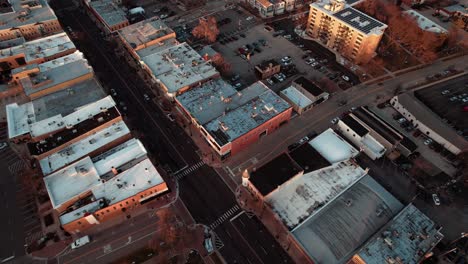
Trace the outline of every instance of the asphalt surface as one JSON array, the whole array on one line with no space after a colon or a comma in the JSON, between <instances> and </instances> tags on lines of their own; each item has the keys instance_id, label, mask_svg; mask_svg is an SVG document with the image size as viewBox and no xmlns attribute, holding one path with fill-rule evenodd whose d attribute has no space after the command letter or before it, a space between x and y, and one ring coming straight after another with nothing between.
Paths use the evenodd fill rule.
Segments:
<instances>
[{"instance_id":1,"label":"asphalt surface","mask_svg":"<svg viewBox=\"0 0 468 264\"><path fill-rule=\"evenodd\" d=\"M27 165L8 145L0 150L0 196L2 200L0 207L2 214L0 221L0 262L13 257L19 257L25 255L25 249L24 244L33 238L39 238L42 234L40 220L37 214L37 207L31 192L31 186L27 186L24 182L20 180L21 174ZM7 142L7 128L6 123L0 123L0 143Z\"/></svg>"},{"instance_id":2,"label":"asphalt surface","mask_svg":"<svg viewBox=\"0 0 468 264\"><path fill-rule=\"evenodd\" d=\"M168 120L165 115L153 102L144 100L144 94L152 94L140 78L124 59L120 59L114 54L112 45L104 40L96 26L85 13L73 11L63 10L68 1L59 1L63 11L57 12L57 4L52 4L64 28L69 26L82 37L75 42L77 48L85 54L96 73L103 86L109 90L114 89L117 94L115 99L120 106L123 101L128 110L121 109L131 130L136 133L159 164L169 166L172 171L176 171L197 163L200 159L196 152L196 148L192 141L177 124ZM207 166L203 166L183 178L180 182L180 197L196 221L206 225L210 225L232 208L236 206L235 196L213 169ZM293 263L290 259L258 220L247 218L242 221L248 230L265 230L261 232L240 232L235 230L244 230L229 225L230 221L218 225L214 230L222 242L220 251L228 263L257 263ZM263 250L256 241L264 241ZM258 250L264 251L263 255L256 255ZM233 235L240 239L232 239Z\"/></svg>"}]
</instances>

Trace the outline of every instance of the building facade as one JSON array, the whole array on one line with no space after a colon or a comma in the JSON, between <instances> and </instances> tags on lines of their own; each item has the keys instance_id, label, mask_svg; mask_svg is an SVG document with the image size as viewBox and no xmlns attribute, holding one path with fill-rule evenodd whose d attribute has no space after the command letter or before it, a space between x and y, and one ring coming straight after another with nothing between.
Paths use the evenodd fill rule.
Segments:
<instances>
[{"instance_id":1,"label":"building facade","mask_svg":"<svg viewBox=\"0 0 468 264\"><path fill-rule=\"evenodd\" d=\"M310 5L310 9L306 32L309 37L316 39L325 46L342 56L344 58L357 64L364 64L374 57L377 48L387 26L371 17L355 9L344 0L320 0Z\"/></svg>"},{"instance_id":2,"label":"building facade","mask_svg":"<svg viewBox=\"0 0 468 264\"><path fill-rule=\"evenodd\" d=\"M281 66L276 60L270 59L272 60L265 61L255 66L255 72L258 78L263 80L268 78L280 72L281 70Z\"/></svg>"}]
</instances>

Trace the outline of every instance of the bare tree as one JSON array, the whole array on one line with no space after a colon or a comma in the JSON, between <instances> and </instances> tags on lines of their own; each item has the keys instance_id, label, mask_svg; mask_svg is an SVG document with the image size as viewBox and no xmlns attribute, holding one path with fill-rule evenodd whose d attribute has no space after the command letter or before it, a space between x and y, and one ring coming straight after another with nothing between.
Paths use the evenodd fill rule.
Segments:
<instances>
[{"instance_id":1,"label":"bare tree","mask_svg":"<svg viewBox=\"0 0 468 264\"><path fill-rule=\"evenodd\" d=\"M216 68L219 71L224 75L229 74L231 70L231 64L230 64L220 55L216 55L211 59L213 64Z\"/></svg>"},{"instance_id":2,"label":"bare tree","mask_svg":"<svg viewBox=\"0 0 468 264\"><path fill-rule=\"evenodd\" d=\"M199 19L199 23L192 31L193 36L194 36L201 39L206 39L208 42L213 43L215 42L217 37L219 33L219 28L218 30L216 19L211 16L206 18L201 18Z\"/></svg>"}]
</instances>

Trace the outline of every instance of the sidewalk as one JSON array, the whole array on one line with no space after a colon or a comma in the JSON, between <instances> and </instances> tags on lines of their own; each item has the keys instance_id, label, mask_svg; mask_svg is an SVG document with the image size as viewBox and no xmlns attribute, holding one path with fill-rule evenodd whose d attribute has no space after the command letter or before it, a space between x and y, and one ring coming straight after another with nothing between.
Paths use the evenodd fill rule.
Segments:
<instances>
[{"instance_id":1,"label":"sidewalk","mask_svg":"<svg viewBox=\"0 0 468 264\"><path fill-rule=\"evenodd\" d=\"M312 263L308 256L296 242L282 222L277 218L275 213L261 200L255 197L243 186L239 186L236 193L236 197L239 204L244 210L255 214L268 230L294 261L296 263Z\"/></svg>"}]
</instances>

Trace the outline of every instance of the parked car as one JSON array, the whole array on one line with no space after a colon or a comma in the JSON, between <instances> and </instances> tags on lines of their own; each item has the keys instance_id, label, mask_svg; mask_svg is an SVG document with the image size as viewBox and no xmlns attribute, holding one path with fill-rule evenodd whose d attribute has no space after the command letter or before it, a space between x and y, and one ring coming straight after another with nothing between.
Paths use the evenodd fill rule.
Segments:
<instances>
[{"instance_id":1,"label":"parked car","mask_svg":"<svg viewBox=\"0 0 468 264\"><path fill-rule=\"evenodd\" d=\"M442 95L446 95L450 93L450 90L445 90L441 92Z\"/></svg>"},{"instance_id":2,"label":"parked car","mask_svg":"<svg viewBox=\"0 0 468 264\"><path fill-rule=\"evenodd\" d=\"M281 61L282 62L287 62L291 61L291 57L290 56L286 56L282 58Z\"/></svg>"},{"instance_id":3,"label":"parked car","mask_svg":"<svg viewBox=\"0 0 468 264\"><path fill-rule=\"evenodd\" d=\"M250 16L245 19L248 21L252 20L255 18L252 16Z\"/></svg>"},{"instance_id":4,"label":"parked car","mask_svg":"<svg viewBox=\"0 0 468 264\"><path fill-rule=\"evenodd\" d=\"M146 101L150 101L150 97L146 94L144 94L144 100Z\"/></svg>"},{"instance_id":5,"label":"parked car","mask_svg":"<svg viewBox=\"0 0 468 264\"><path fill-rule=\"evenodd\" d=\"M398 123L400 124L404 124L402 123L406 122L408 121L404 118L400 118L399 120L398 118Z\"/></svg>"},{"instance_id":6,"label":"parked car","mask_svg":"<svg viewBox=\"0 0 468 264\"><path fill-rule=\"evenodd\" d=\"M9 144L5 142L1 142L0 145L0 150L1 150L7 147L8 145Z\"/></svg>"},{"instance_id":7,"label":"parked car","mask_svg":"<svg viewBox=\"0 0 468 264\"><path fill-rule=\"evenodd\" d=\"M432 194L432 197L435 205L438 206L441 204L440 201L440 200L437 194Z\"/></svg>"},{"instance_id":8,"label":"parked car","mask_svg":"<svg viewBox=\"0 0 468 264\"><path fill-rule=\"evenodd\" d=\"M238 89L242 87L242 84L241 83L238 83L234 84L234 86L237 90Z\"/></svg>"},{"instance_id":9,"label":"parked car","mask_svg":"<svg viewBox=\"0 0 468 264\"><path fill-rule=\"evenodd\" d=\"M334 124L338 123L339 119L340 118L336 117L332 119L331 122L333 124Z\"/></svg>"},{"instance_id":10,"label":"parked car","mask_svg":"<svg viewBox=\"0 0 468 264\"><path fill-rule=\"evenodd\" d=\"M164 19L169 17L169 15L167 14L161 14L160 17L160 19Z\"/></svg>"},{"instance_id":11,"label":"parked car","mask_svg":"<svg viewBox=\"0 0 468 264\"><path fill-rule=\"evenodd\" d=\"M266 79L266 80L270 85L274 85L274 82L269 78Z\"/></svg>"},{"instance_id":12,"label":"parked car","mask_svg":"<svg viewBox=\"0 0 468 264\"><path fill-rule=\"evenodd\" d=\"M342 75L341 78L346 81L348 81L346 82L350 81L350 78L348 76L344 75Z\"/></svg>"},{"instance_id":13,"label":"parked car","mask_svg":"<svg viewBox=\"0 0 468 264\"><path fill-rule=\"evenodd\" d=\"M89 236L85 236L83 237L82 237L76 240L71 244L71 248L74 249L81 247L89 243L90 243L90 239Z\"/></svg>"},{"instance_id":14,"label":"parked car","mask_svg":"<svg viewBox=\"0 0 468 264\"><path fill-rule=\"evenodd\" d=\"M433 141L432 139L428 139L424 141L424 145L429 145L434 142Z\"/></svg>"},{"instance_id":15,"label":"parked car","mask_svg":"<svg viewBox=\"0 0 468 264\"><path fill-rule=\"evenodd\" d=\"M117 94L115 90L116 89L110 89L111 95L113 96L117 96Z\"/></svg>"}]
</instances>

